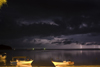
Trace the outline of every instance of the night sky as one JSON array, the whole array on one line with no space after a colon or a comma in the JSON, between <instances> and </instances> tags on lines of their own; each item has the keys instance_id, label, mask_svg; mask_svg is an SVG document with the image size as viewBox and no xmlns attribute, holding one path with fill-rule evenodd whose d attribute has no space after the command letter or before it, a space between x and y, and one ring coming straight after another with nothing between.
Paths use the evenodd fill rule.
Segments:
<instances>
[{"instance_id":1,"label":"night sky","mask_svg":"<svg viewBox=\"0 0 100 67\"><path fill-rule=\"evenodd\" d=\"M3 4L3 5L0 10L0 44L3 44L11 46L14 48L53 48L59 48L63 49L72 48L81 48L79 47L86 48L91 48L98 47L100 48L100 9L100 1L98 0L7 0L7 4ZM91 43L93 44L89 44L85 45L86 42ZM80 45L81 42L81 47Z\"/></svg>"}]
</instances>

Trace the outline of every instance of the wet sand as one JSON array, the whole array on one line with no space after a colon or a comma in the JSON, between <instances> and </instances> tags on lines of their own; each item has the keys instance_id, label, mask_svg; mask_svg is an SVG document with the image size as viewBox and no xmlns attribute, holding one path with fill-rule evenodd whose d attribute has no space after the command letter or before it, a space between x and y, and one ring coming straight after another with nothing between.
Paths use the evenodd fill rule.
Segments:
<instances>
[{"instance_id":1,"label":"wet sand","mask_svg":"<svg viewBox=\"0 0 100 67\"><path fill-rule=\"evenodd\" d=\"M76 65L74 66L55 66L58 67L100 67L100 65ZM0 66L1 67L56 67L54 66L34 66L28 65L24 65L22 66Z\"/></svg>"},{"instance_id":2,"label":"wet sand","mask_svg":"<svg viewBox=\"0 0 100 67\"><path fill-rule=\"evenodd\" d=\"M75 66L55 66L58 67L100 67L100 65L77 65Z\"/></svg>"}]
</instances>

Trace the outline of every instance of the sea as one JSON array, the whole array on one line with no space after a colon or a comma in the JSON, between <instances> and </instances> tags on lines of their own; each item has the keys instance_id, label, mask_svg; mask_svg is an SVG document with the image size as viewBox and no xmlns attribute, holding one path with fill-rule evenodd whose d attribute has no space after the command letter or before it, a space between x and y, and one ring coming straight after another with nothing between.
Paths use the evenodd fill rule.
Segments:
<instances>
[{"instance_id":1,"label":"sea","mask_svg":"<svg viewBox=\"0 0 100 67\"><path fill-rule=\"evenodd\" d=\"M100 50L0 50L0 52L5 52L7 57L5 58L7 59L1 60L0 61L0 67L55 67L51 61L54 60L52 61L64 62L62 61L67 61L69 60L74 61L74 65L70 66L56 66L59 67L100 67ZM31 65L24 65L20 66L18 65L14 65L10 64L10 62L14 56L25 56L29 57L34 60Z\"/></svg>"}]
</instances>

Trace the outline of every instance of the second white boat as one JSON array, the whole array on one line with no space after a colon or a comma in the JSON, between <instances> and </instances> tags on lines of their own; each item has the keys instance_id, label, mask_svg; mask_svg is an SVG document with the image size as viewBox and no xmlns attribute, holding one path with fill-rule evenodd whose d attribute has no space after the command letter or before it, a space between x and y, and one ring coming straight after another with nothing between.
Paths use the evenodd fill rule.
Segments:
<instances>
[{"instance_id":1,"label":"second white boat","mask_svg":"<svg viewBox=\"0 0 100 67\"><path fill-rule=\"evenodd\" d=\"M52 61L52 63L56 66L63 66L70 65L74 65L74 62L70 61L68 61L58 62Z\"/></svg>"}]
</instances>

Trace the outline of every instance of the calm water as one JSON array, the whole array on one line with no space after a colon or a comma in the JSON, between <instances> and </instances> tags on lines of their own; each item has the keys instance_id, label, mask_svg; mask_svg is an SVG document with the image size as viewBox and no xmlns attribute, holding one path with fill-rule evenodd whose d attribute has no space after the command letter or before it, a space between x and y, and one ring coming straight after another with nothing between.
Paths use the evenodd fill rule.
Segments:
<instances>
[{"instance_id":1,"label":"calm water","mask_svg":"<svg viewBox=\"0 0 100 67\"><path fill-rule=\"evenodd\" d=\"M0 66L13 66L10 64L10 60L11 60L13 56L28 56L32 59L34 60L32 64L32 66L50 66L54 67L54 66L51 62L51 58L55 61L60 61L69 60L69 59L75 62L75 66L80 65L100 65L100 50L14 50L16 51L12 50L0 50L0 52L6 52L7 53L7 57L6 60L0 60Z\"/></svg>"}]
</instances>

